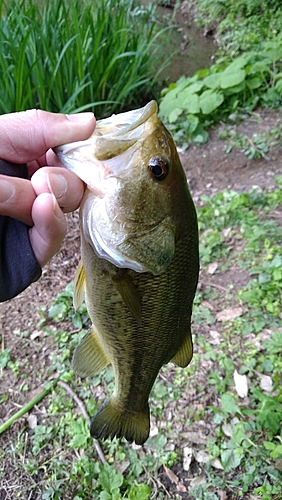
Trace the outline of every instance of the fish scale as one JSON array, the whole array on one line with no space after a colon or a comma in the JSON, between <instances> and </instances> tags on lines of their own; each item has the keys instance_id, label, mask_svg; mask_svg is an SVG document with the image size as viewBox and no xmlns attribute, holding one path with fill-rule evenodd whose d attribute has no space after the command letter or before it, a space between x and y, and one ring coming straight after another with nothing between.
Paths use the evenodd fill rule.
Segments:
<instances>
[{"instance_id":1,"label":"fish scale","mask_svg":"<svg viewBox=\"0 0 282 500\"><path fill-rule=\"evenodd\" d=\"M115 387L113 394L93 417L90 428L92 436L96 438L125 437L128 441L143 444L149 436L150 422L148 399L155 380L161 367L171 361L182 367L187 366L192 359L191 320L192 306L197 284L199 268L197 216L184 173L172 138L158 118L156 102L152 101L144 108L121 114L109 119L97 123L97 130L89 140L73 145L65 145L57 148L57 153L65 165L87 182L87 187L80 211L81 241L81 262L75 280L74 304L77 308L84 298L93 326L75 350L73 360L73 368L79 376L89 376L111 363L114 369ZM130 146L124 151L124 146L130 135ZM103 150L103 160L97 158L97 152ZM134 148L134 159L130 153Z\"/></svg>"}]
</instances>

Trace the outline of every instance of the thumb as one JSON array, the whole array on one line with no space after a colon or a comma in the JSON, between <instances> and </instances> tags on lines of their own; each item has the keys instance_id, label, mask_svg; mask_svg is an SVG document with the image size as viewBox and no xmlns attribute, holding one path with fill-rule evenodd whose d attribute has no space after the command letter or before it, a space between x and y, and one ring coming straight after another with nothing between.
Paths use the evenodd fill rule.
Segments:
<instances>
[{"instance_id":1,"label":"thumb","mask_svg":"<svg viewBox=\"0 0 282 500\"><path fill-rule=\"evenodd\" d=\"M16 113L13 113L0 116L0 158L17 163L25 163L30 162L44 155L49 149L65 143L87 139L94 132L96 121L92 112L70 115L52 113L46 111L33 109Z\"/></svg>"}]
</instances>

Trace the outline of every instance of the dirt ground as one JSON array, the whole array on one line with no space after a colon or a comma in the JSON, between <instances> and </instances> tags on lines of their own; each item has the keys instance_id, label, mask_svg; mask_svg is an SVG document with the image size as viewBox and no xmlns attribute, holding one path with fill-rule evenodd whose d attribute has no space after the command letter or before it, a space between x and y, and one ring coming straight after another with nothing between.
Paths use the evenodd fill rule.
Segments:
<instances>
[{"instance_id":1,"label":"dirt ground","mask_svg":"<svg viewBox=\"0 0 282 500\"><path fill-rule=\"evenodd\" d=\"M46 352L39 352L35 349L28 349L23 352L18 332L26 330L33 331L34 338L42 333L36 326L40 319L39 308L49 307L56 294L64 289L67 284L72 281L79 259L79 238L78 213L68 215L68 232L60 251L44 269L40 280L32 285L19 296L13 300L0 304L0 325L2 340L1 349L10 348L12 360L20 359L20 371L27 373L25 366L30 360L29 393L27 398L31 400L32 394L42 383L32 371L32 365L40 363L42 371L49 362L47 345ZM267 157L257 160L250 160L237 149L233 149L228 155L225 151L227 142L217 138L223 124L212 131L210 141L201 147L192 146L186 151L180 154L183 165L186 172L192 194L196 205L202 205L201 196L205 194L211 196L225 188L241 191L246 191L256 186L262 189L272 189L275 185L275 176L282 173L282 142L269 150ZM261 110L237 126L237 131L251 137L253 133L262 133L273 129L282 123L282 112L266 110ZM0 405L0 423L6 420L24 401L26 394L18 389L20 382L20 375L12 379L2 376L0 371L0 396L8 393L9 399ZM13 435L9 432L1 436L1 449L5 448ZM235 280L239 277L229 275L230 282ZM1 478L0 481L0 499L11 497L1 496ZM213 278L216 285L217 281L216 273ZM221 286L220 277L218 275L218 285ZM9 470L13 481L13 470ZM184 495L183 499L189 497Z\"/></svg>"}]
</instances>

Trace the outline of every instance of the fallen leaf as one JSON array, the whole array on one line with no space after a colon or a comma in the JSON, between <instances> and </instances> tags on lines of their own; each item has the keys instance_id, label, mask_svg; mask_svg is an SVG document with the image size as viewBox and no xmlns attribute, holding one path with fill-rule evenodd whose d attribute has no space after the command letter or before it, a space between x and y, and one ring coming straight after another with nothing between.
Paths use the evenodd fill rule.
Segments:
<instances>
[{"instance_id":1,"label":"fallen leaf","mask_svg":"<svg viewBox=\"0 0 282 500\"><path fill-rule=\"evenodd\" d=\"M158 433L158 427L156 425L152 425L150 429L150 438L156 436Z\"/></svg>"},{"instance_id":2,"label":"fallen leaf","mask_svg":"<svg viewBox=\"0 0 282 500\"><path fill-rule=\"evenodd\" d=\"M31 415L28 415L27 420L29 429L34 430L37 426L37 416L33 414L29 414Z\"/></svg>"},{"instance_id":3,"label":"fallen leaf","mask_svg":"<svg viewBox=\"0 0 282 500\"><path fill-rule=\"evenodd\" d=\"M200 484L205 484L207 482L206 478L204 474L202 474L200 475L195 477L191 480L190 484L191 488L197 486L202 485Z\"/></svg>"},{"instance_id":4,"label":"fallen leaf","mask_svg":"<svg viewBox=\"0 0 282 500\"><path fill-rule=\"evenodd\" d=\"M197 462L202 463L208 463L210 461L210 457L211 458L209 453L203 450L198 451L200 452L195 452L194 455Z\"/></svg>"},{"instance_id":5,"label":"fallen leaf","mask_svg":"<svg viewBox=\"0 0 282 500\"><path fill-rule=\"evenodd\" d=\"M224 434L228 437L232 437L233 435L233 426L229 423L224 423L222 426L222 430Z\"/></svg>"},{"instance_id":6,"label":"fallen leaf","mask_svg":"<svg viewBox=\"0 0 282 500\"><path fill-rule=\"evenodd\" d=\"M234 307L236 308L227 308L221 311L216 314L216 319L219 321L228 321L232 319L234 319L240 316L242 316L243 312L243 308L239 307Z\"/></svg>"},{"instance_id":7,"label":"fallen leaf","mask_svg":"<svg viewBox=\"0 0 282 500\"><path fill-rule=\"evenodd\" d=\"M203 306L207 307L210 311L214 311L214 306L209 302L205 300L203 300L202 303Z\"/></svg>"},{"instance_id":8,"label":"fallen leaf","mask_svg":"<svg viewBox=\"0 0 282 500\"><path fill-rule=\"evenodd\" d=\"M218 263L216 262L212 262L214 263L209 264L207 268L207 273L211 275L214 274L218 267Z\"/></svg>"},{"instance_id":9,"label":"fallen leaf","mask_svg":"<svg viewBox=\"0 0 282 500\"><path fill-rule=\"evenodd\" d=\"M259 374L261 375L259 375L261 379L260 384L261 389L267 392L271 392L273 387L273 382L271 377L267 375Z\"/></svg>"},{"instance_id":10,"label":"fallen leaf","mask_svg":"<svg viewBox=\"0 0 282 500\"><path fill-rule=\"evenodd\" d=\"M220 490L219 495L220 500L225 500L227 499L227 495L225 491L221 491Z\"/></svg>"},{"instance_id":11,"label":"fallen leaf","mask_svg":"<svg viewBox=\"0 0 282 500\"><path fill-rule=\"evenodd\" d=\"M186 487L185 486L181 481L177 486L176 489L179 493L180 492L186 493L187 491Z\"/></svg>"},{"instance_id":12,"label":"fallen leaf","mask_svg":"<svg viewBox=\"0 0 282 500\"><path fill-rule=\"evenodd\" d=\"M117 461L117 463L115 467L117 471L121 473L122 474L127 470L130 465L130 461L129 460L125 460L121 462Z\"/></svg>"},{"instance_id":13,"label":"fallen leaf","mask_svg":"<svg viewBox=\"0 0 282 500\"><path fill-rule=\"evenodd\" d=\"M277 459L275 463L275 468L281 472L282 472L282 459Z\"/></svg>"},{"instance_id":14,"label":"fallen leaf","mask_svg":"<svg viewBox=\"0 0 282 500\"><path fill-rule=\"evenodd\" d=\"M235 370L233 376L237 393L239 396L239 397L243 398L247 397L248 393L248 384L247 377L246 375L242 375L237 372L237 370Z\"/></svg>"},{"instance_id":15,"label":"fallen leaf","mask_svg":"<svg viewBox=\"0 0 282 500\"><path fill-rule=\"evenodd\" d=\"M30 338L31 340L35 340L37 338L44 332L36 330L35 330L31 333Z\"/></svg>"},{"instance_id":16,"label":"fallen leaf","mask_svg":"<svg viewBox=\"0 0 282 500\"><path fill-rule=\"evenodd\" d=\"M215 458L217 459L212 460L211 463L212 467L213 467L219 470L224 470L224 468L219 459Z\"/></svg>"},{"instance_id":17,"label":"fallen leaf","mask_svg":"<svg viewBox=\"0 0 282 500\"><path fill-rule=\"evenodd\" d=\"M212 338L213 339L209 341L211 345L216 345L221 344L219 343L223 341L224 340L219 337L221 337L220 333L214 330L210 330L210 335Z\"/></svg>"},{"instance_id":18,"label":"fallen leaf","mask_svg":"<svg viewBox=\"0 0 282 500\"><path fill-rule=\"evenodd\" d=\"M190 467L191 462L194 454L193 448L189 447L184 447L183 450L183 469L186 471L188 471Z\"/></svg>"},{"instance_id":19,"label":"fallen leaf","mask_svg":"<svg viewBox=\"0 0 282 500\"><path fill-rule=\"evenodd\" d=\"M172 483L177 484L179 483L179 479L177 475L169 468L164 465L163 465L165 472L167 476Z\"/></svg>"},{"instance_id":20,"label":"fallen leaf","mask_svg":"<svg viewBox=\"0 0 282 500\"><path fill-rule=\"evenodd\" d=\"M226 228L222 230L222 233L225 238L228 237L232 229L232 227L227 227L229 228Z\"/></svg>"},{"instance_id":21,"label":"fallen leaf","mask_svg":"<svg viewBox=\"0 0 282 500\"><path fill-rule=\"evenodd\" d=\"M203 436L199 433L191 431L186 431L188 432L182 432L181 435L182 438L186 439L192 443L199 444L207 444L208 440L207 438ZM185 448L184 449L185 451Z\"/></svg>"}]
</instances>

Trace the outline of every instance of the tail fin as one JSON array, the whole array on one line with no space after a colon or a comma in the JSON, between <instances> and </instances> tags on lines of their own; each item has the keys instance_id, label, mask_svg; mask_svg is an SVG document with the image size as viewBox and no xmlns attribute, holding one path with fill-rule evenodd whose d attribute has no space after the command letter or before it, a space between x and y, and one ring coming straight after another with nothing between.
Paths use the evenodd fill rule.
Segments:
<instances>
[{"instance_id":1,"label":"tail fin","mask_svg":"<svg viewBox=\"0 0 282 500\"><path fill-rule=\"evenodd\" d=\"M117 437L125 437L129 443L134 442L139 445L143 444L149 437L150 425L150 417L148 403L143 412L134 413L120 408L116 405L113 397L106 402L93 418L90 427L91 436L97 439L101 438L103 439Z\"/></svg>"}]
</instances>

